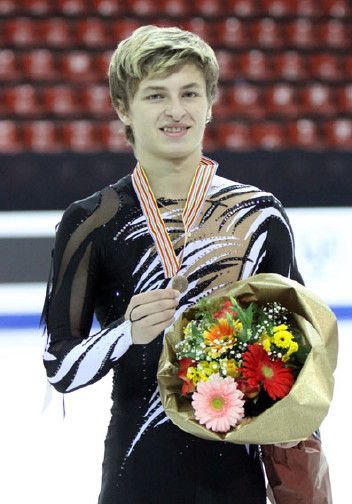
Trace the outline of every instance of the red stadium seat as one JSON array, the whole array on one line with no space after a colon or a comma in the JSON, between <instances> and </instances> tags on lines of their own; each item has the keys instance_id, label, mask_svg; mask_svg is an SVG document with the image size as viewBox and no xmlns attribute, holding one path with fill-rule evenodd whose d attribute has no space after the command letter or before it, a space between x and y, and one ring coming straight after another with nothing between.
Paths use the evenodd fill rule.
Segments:
<instances>
[{"instance_id":1,"label":"red stadium seat","mask_svg":"<svg viewBox=\"0 0 352 504\"><path fill-rule=\"evenodd\" d=\"M299 112L298 105L297 97L295 88L289 84L283 83L271 86L265 93L265 100L266 110L267 114L278 114L286 116L297 116Z\"/></svg>"},{"instance_id":2,"label":"red stadium seat","mask_svg":"<svg viewBox=\"0 0 352 504\"><path fill-rule=\"evenodd\" d=\"M121 1L117 2L116 0L92 0L92 4L94 12L96 12L100 15L110 17L108 16L112 16L120 14L124 11L124 6L122 2Z\"/></svg>"},{"instance_id":3,"label":"red stadium seat","mask_svg":"<svg viewBox=\"0 0 352 504\"><path fill-rule=\"evenodd\" d=\"M82 82L96 80L98 76L92 64L92 57L89 52L83 51L72 51L62 55L60 61L60 66L62 74L64 80L73 81L77 81Z\"/></svg>"},{"instance_id":4,"label":"red stadium seat","mask_svg":"<svg viewBox=\"0 0 352 504\"><path fill-rule=\"evenodd\" d=\"M7 105L4 98L5 92L5 90L4 89L0 87L0 117L2 117L4 119L7 114L9 114L9 112L7 108Z\"/></svg>"},{"instance_id":5,"label":"red stadium seat","mask_svg":"<svg viewBox=\"0 0 352 504\"><path fill-rule=\"evenodd\" d=\"M83 16L87 15L87 4L86 0L58 0L59 9L60 9L62 13L66 16L77 15L83 15Z\"/></svg>"},{"instance_id":6,"label":"red stadium seat","mask_svg":"<svg viewBox=\"0 0 352 504\"><path fill-rule=\"evenodd\" d=\"M98 131L96 125L90 121L80 120L82 121L73 121L65 123L61 128L62 132L62 137L65 149L74 151L83 152L102 150L100 145Z\"/></svg>"},{"instance_id":7,"label":"red stadium seat","mask_svg":"<svg viewBox=\"0 0 352 504\"><path fill-rule=\"evenodd\" d=\"M15 0L3 0L5 1L0 1L0 15L5 15L3 16L10 15L11 15L15 13L18 2Z\"/></svg>"},{"instance_id":8,"label":"red stadium seat","mask_svg":"<svg viewBox=\"0 0 352 504\"><path fill-rule=\"evenodd\" d=\"M352 147L352 119L337 119L333 120L325 121L322 126L324 134L325 140L326 145L331 148L340 149L346 149L350 150Z\"/></svg>"},{"instance_id":9,"label":"red stadium seat","mask_svg":"<svg viewBox=\"0 0 352 504\"><path fill-rule=\"evenodd\" d=\"M134 30L143 25L142 21L137 21L136 19L128 18L124 17L124 18L112 21L110 28L111 32L111 44L116 45L119 41L124 39L131 35Z\"/></svg>"},{"instance_id":10,"label":"red stadium seat","mask_svg":"<svg viewBox=\"0 0 352 504\"><path fill-rule=\"evenodd\" d=\"M337 109L338 113L345 114L352 114L352 84L346 84L346 85L342 87L337 90Z\"/></svg>"},{"instance_id":11,"label":"red stadium seat","mask_svg":"<svg viewBox=\"0 0 352 504\"><path fill-rule=\"evenodd\" d=\"M16 52L9 49L4 49L0 51L0 81L13 81L17 79L21 76L19 69L18 62L16 55Z\"/></svg>"},{"instance_id":12,"label":"red stadium seat","mask_svg":"<svg viewBox=\"0 0 352 504\"><path fill-rule=\"evenodd\" d=\"M282 17L291 16L295 15L296 11L296 0L262 0L261 2L262 8L262 12L266 15L271 16L275 18Z\"/></svg>"},{"instance_id":13,"label":"red stadium seat","mask_svg":"<svg viewBox=\"0 0 352 504\"><path fill-rule=\"evenodd\" d=\"M46 80L44 81L54 80L58 77L58 73L56 69L55 63L54 56L52 52L46 49L37 49L23 54L21 59L22 63L22 71L25 78L32 80Z\"/></svg>"},{"instance_id":14,"label":"red stadium seat","mask_svg":"<svg viewBox=\"0 0 352 504\"><path fill-rule=\"evenodd\" d=\"M53 121L42 120L44 121L37 121L24 125L23 129L24 147L28 150L36 152L57 152L63 150L62 142L60 141L56 125Z\"/></svg>"},{"instance_id":15,"label":"red stadium seat","mask_svg":"<svg viewBox=\"0 0 352 504\"><path fill-rule=\"evenodd\" d=\"M277 22L271 18L266 17L252 23L251 28L251 38L254 43L259 47L268 47L279 48L284 44L284 40L282 31L279 22Z\"/></svg>"},{"instance_id":16,"label":"red stadium seat","mask_svg":"<svg viewBox=\"0 0 352 504\"><path fill-rule=\"evenodd\" d=\"M79 92L70 86L64 85L59 86L54 86L46 88L42 92L42 99L46 114L61 116L71 116L81 112L84 109L80 108L79 101Z\"/></svg>"},{"instance_id":17,"label":"red stadium seat","mask_svg":"<svg viewBox=\"0 0 352 504\"><path fill-rule=\"evenodd\" d=\"M330 86L320 83L314 83L310 84L307 84L301 93L302 113L312 115L324 115L328 114L330 115L335 113L336 107L334 103L333 90Z\"/></svg>"},{"instance_id":18,"label":"red stadium seat","mask_svg":"<svg viewBox=\"0 0 352 504\"><path fill-rule=\"evenodd\" d=\"M309 49L319 47L319 39L317 30L315 22L308 18L300 18L295 20L288 23L286 27L286 37L287 45L296 48L305 48Z\"/></svg>"},{"instance_id":19,"label":"red stadium seat","mask_svg":"<svg viewBox=\"0 0 352 504\"><path fill-rule=\"evenodd\" d=\"M352 55L341 56L341 64L343 69L344 77L347 80L352 80Z\"/></svg>"},{"instance_id":20,"label":"red stadium seat","mask_svg":"<svg viewBox=\"0 0 352 504\"><path fill-rule=\"evenodd\" d=\"M71 31L71 23L67 19L63 18L51 17L53 18L46 19L41 22L41 29L43 40L46 46L53 47L64 48L76 45L76 41Z\"/></svg>"},{"instance_id":21,"label":"red stadium seat","mask_svg":"<svg viewBox=\"0 0 352 504\"><path fill-rule=\"evenodd\" d=\"M308 56L308 62L310 77L314 79L320 79L330 81L335 81L344 78L344 74L341 69L340 62L338 56L331 54L316 54Z\"/></svg>"},{"instance_id":22,"label":"red stadium seat","mask_svg":"<svg viewBox=\"0 0 352 504\"><path fill-rule=\"evenodd\" d=\"M297 16L306 16L315 17L319 11L320 3L321 5L321 0L300 0L296 1L296 12Z\"/></svg>"},{"instance_id":23,"label":"red stadium seat","mask_svg":"<svg viewBox=\"0 0 352 504\"><path fill-rule=\"evenodd\" d=\"M269 80L272 76L272 72L270 64L270 56L256 49L247 52L240 56L240 65L241 73L246 79L253 80Z\"/></svg>"},{"instance_id":24,"label":"red stadium seat","mask_svg":"<svg viewBox=\"0 0 352 504\"><path fill-rule=\"evenodd\" d=\"M176 25L181 27L181 25L183 23L178 23L174 22L176 21L170 17L153 17L150 22L155 25L161 27L174 27L176 23Z\"/></svg>"},{"instance_id":25,"label":"red stadium seat","mask_svg":"<svg viewBox=\"0 0 352 504\"><path fill-rule=\"evenodd\" d=\"M76 37L79 44L82 44L88 47L92 47L96 48L109 46L111 44L111 40L109 35L107 31L106 24L104 21L97 18L89 18L87 19L83 19L76 22Z\"/></svg>"},{"instance_id":26,"label":"red stadium seat","mask_svg":"<svg viewBox=\"0 0 352 504\"><path fill-rule=\"evenodd\" d=\"M22 115L36 115L40 114L42 108L40 104L38 95L35 87L29 84L24 84L22 85L18 85L11 88L5 89L4 94L4 99L8 110L13 114L21 116Z\"/></svg>"},{"instance_id":27,"label":"red stadium seat","mask_svg":"<svg viewBox=\"0 0 352 504\"><path fill-rule=\"evenodd\" d=\"M323 14L333 17L338 17L343 18L352 15L352 6L350 0L322 0L321 3L320 8Z\"/></svg>"},{"instance_id":28,"label":"red stadium seat","mask_svg":"<svg viewBox=\"0 0 352 504\"><path fill-rule=\"evenodd\" d=\"M124 132L124 126L120 121L116 120L115 121L105 122L101 123L99 127L102 148L107 151L118 152L124 151L128 151L132 150L131 146L127 143Z\"/></svg>"},{"instance_id":29,"label":"red stadium seat","mask_svg":"<svg viewBox=\"0 0 352 504\"><path fill-rule=\"evenodd\" d=\"M205 16L217 16L221 14L223 10L223 6L224 2L220 0L195 0L193 3L193 7L195 14Z\"/></svg>"},{"instance_id":30,"label":"red stadium seat","mask_svg":"<svg viewBox=\"0 0 352 504\"><path fill-rule=\"evenodd\" d=\"M251 149L253 147L250 135L250 130L247 124L239 122L231 122L227 123L219 123L217 130L217 137L218 147L231 150L238 150L238 151Z\"/></svg>"},{"instance_id":31,"label":"red stadium seat","mask_svg":"<svg viewBox=\"0 0 352 504\"><path fill-rule=\"evenodd\" d=\"M295 147L312 150L316 150L322 148L322 143L319 134L317 123L311 120L307 119L299 119L299 120L290 122L287 124L288 138L289 142L289 146L295 148Z\"/></svg>"},{"instance_id":32,"label":"red stadium seat","mask_svg":"<svg viewBox=\"0 0 352 504\"><path fill-rule=\"evenodd\" d=\"M215 31L216 31L219 43L226 46L230 48L245 47L250 43L250 38L247 31L247 23L237 18L233 17L228 17L226 20L215 23Z\"/></svg>"},{"instance_id":33,"label":"red stadium seat","mask_svg":"<svg viewBox=\"0 0 352 504\"><path fill-rule=\"evenodd\" d=\"M281 53L273 56L273 65L276 78L291 81L297 81L302 80L307 78L306 64L305 57L296 51L285 51Z\"/></svg>"},{"instance_id":34,"label":"red stadium seat","mask_svg":"<svg viewBox=\"0 0 352 504\"><path fill-rule=\"evenodd\" d=\"M6 121L0 121L0 153L16 153L22 150L22 146L18 126L14 121L4 120Z\"/></svg>"},{"instance_id":35,"label":"red stadium seat","mask_svg":"<svg viewBox=\"0 0 352 504\"><path fill-rule=\"evenodd\" d=\"M129 0L126 7L127 7L129 11L135 15L141 16L145 16L154 15L159 13L159 7L158 2L155 2L155 0Z\"/></svg>"},{"instance_id":36,"label":"red stadium seat","mask_svg":"<svg viewBox=\"0 0 352 504\"><path fill-rule=\"evenodd\" d=\"M179 17L188 16L191 12L192 7L188 0L161 0L159 3L159 12L164 15Z\"/></svg>"},{"instance_id":37,"label":"red stadium seat","mask_svg":"<svg viewBox=\"0 0 352 504\"><path fill-rule=\"evenodd\" d=\"M114 51L110 50L112 51L104 51L100 53L97 53L94 60L94 68L96 72L97 81L98 80L107 80L108 78L108 70L110 62L112 56Z\"/></svg>"},{"instance_id":38,"label":"red stadium seat","mask_svg":"<svg viewBox=\"0 0 352 504\"><path fill-rule=\"evenodd\" d=\"M208 21L201 17L190 17L192 18L185 19L182 23L182 28L197 34L198 35L209 43L212 41L211 25Z\"/></svg>"},{"instance_id":39,"label":"red stadium seat","mask_svg":"<svg viewBox=\"0 0 352 504\"><path fill-rule=\"evenodd\" d=\"M256 123L252 124L251 129L251 133L252 139L257 146L266 150L279 149L287 148L287 141L283 125L273 122L264 122L262 123Z\"/></svg>"},{"instance_id":40,"label":"red stadium seat","mask_svg":"<svg viewBox=\"0 0 352 504\"><path fill-rule=\"evenodd\" d=\"M219 86L217 93L216 100L214 104L213 105L212 113L215 119L216 120L225 118L229 117L230 114L231 116L231 110L229 109L228 96L228 88L227 88L223 86Z\"/></svg>"},{"instance_id":41,"label":"red stadium seat","mask_svg":"<svg viewBox=\"0 0 352 504\"><path fill-rule=\"evenodd\" d=\"M342 21L335 19L331 19L326 22L322 22L320 25L320 44L333 49L349 49L351 42L351 24L349 27L349 33L346 25L342 23Z\"/></svg>"},{"instance_id":42,"label":"red stadium seat","mask_svg":"<svg viewBox=\"0 0 352 504\"><path fill-rule=\"evenodd\" d=\"M31 19L26 18L22 17L15 17L4 21L3 28L3 32L2 37L4 45L12 45L20 47L24 47L35 46L41 42L40 33L38 29L38 22Z\"/></svg>"},{"instance_id":43,"label":"red stadium seat","mask_svg":"<svg viewBox=\"0 0 352 504\"><path fill-rule=\"evenodd\" d=\"M22 0L21 4L22 3L24 10L32 15L48 15L52 13L55 9L54 2L53 2L49 0Z\"/></svg>"},{"instance_id":44,"label":"red stadium seat","mask_svg":"<svg viewBox=\"0 0 352 504\"><path fill-rule=\"evenodd\" d=\"M260 14L260 8L258 0L228 0L227 5L228 13L231 15L235 15L241 17L250 17L255 16Z\"/></svg>"},{"instance_id":45,"label":"red stadium seat","mask_svg":"<svg viewBox=\"0 0 352 504\"><path fill-rule=\"evenodd\" d=\"M237 74L238 68L235 61L236 56L230 51L222 50L216 50L215 53L219 64L220 72L220 80L230 80L234 79Z\"/></svg>"},{"instance_id":46,"label":"red stadium seat","mask_svg":"<svg viewBox=\"0 0 352 504\"><path fill-rule=\"evenodd\" d=\"M112 106L110 97L109 92L109 88L105 85L91 85L84 88L81 96L83 109L88 113L98 116L111 116L116 114Z\"/></svg>"},{"instance_id":47,"label":"red stadium seat","mask_svg":"<svg viewBox=\"0 0 352 504\"><path fill-rule=\"evenodd\" d=\"M238 83L229 89L228 94L228 108L233 116L242 115L255 119L264 117L265 113L262 100L262 92L260 87L247 83Z\"/></svg>"}]
</instances>

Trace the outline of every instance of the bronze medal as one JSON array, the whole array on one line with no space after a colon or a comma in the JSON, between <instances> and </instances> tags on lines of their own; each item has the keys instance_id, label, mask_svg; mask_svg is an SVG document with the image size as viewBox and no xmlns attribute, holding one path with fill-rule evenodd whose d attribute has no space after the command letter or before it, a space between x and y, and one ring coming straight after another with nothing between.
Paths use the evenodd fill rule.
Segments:
<instances>
[{"instance_id":1,"label":"bronze medal","mask_svg":"<svg viewBox=\"0 0 352 504\"><path fill-rule=\"evenodd\" d=\"M181 275L176 275L178 276L173 277L171 283L171 288L178 290L182 293L186 292L186 291L188 287L188 282L187 278Z\"/></svg>"}]
</instances>

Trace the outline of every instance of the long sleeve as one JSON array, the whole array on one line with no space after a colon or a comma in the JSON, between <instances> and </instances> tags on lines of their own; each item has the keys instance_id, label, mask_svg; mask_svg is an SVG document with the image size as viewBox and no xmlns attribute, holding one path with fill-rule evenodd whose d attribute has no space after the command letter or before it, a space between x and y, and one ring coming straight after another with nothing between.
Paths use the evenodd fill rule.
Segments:
<instances>
[{"instance_id":1,"label":"long sleeve","mask_svg":"<svg viewBox=\"0 0 352 504\"><path fill-rule=\"evenodd\" d=\"M111 217L116 209L113 193L109 189L103 193L97 193L88 199L73 203L65 212L56 235L53 256L53 278L51 287L50 278L42 316L46 325L46 343L43 355L43 360L49 382L60 392L67 393L95 382L107 374L114 364L128 349L132 345L131 330L131 323L120 316L112 323L93 335L89 335L94 313L96 291L99 287L99 277L101 258L101 233L104 225Z\"/></svg>"},{"instance_id":2,"label":"long sleeve","mask_svg":"<svg viewBox=\"0 0 352 504\"><path fill-rule=\"evenodd\" d=\"M298 269L295 254L295 244L292 229L287 215L281 203L274 197L275 206L273 214L269 220L266 240L264 246L265 253L262 261L259 265L256 273L277 273L294 280L304 285L304 282Z\"/></svg>"}]
</instances>

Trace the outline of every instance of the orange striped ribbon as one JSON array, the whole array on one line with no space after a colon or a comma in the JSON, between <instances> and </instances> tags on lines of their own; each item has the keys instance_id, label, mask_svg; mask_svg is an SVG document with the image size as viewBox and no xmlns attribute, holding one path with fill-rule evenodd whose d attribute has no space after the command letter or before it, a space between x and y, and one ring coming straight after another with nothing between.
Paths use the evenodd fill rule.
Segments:
<instances>
[{"instance_id":1,"label":"orange striped ribbon","mask_svg":"<svg viewBox=\"0 0 352 504\"><path fill-rule=\"evenodd\" d=\"M163 266L165 278L172 278L179 271L182 261L179 261L173 248L171 240L161 215L153 192L150 186L146 173L141 164L138 162L132 174L132 183L144 214L151 234L153 238ZM182 218L185 230L185 244L188 236L203 206L214 175L218 166L217 162L209 158L202 156L199 164L196 169L188 194L185 207L182 214Z\"/></svg>"}]
</instances>

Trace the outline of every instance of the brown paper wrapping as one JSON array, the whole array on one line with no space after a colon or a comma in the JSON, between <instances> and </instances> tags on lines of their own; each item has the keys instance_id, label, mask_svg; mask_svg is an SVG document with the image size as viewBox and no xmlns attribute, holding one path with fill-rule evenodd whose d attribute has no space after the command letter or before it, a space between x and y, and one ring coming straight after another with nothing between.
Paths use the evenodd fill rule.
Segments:
<instances>
[{"instance_id":1,"label":"brown paper wrapping","mask_svg":"<svg viewBox=\"0 0 352 504\"><path fill-rule=\"evenodd\" d=\"M193 407L190 400L180 394L182 382L177 376L178 369L174 347L183 337L183 329L192 316L192 307L188 308L166 333L162 352L160 357L157 376L162 404L167 415L175 425L187 432L204 439L217 441L222 440L239 444L251 443L256 444L269 444L273 443L304 440L317 430L327 413L332 399L334 383L333 372L336 367L338 346L336 317L326 304L308 289L297 282L277 274L262 273L237 282L231 286L217 291L210 296L218 298L231 295L241 301L263 303L271 301L278 301L292 313L303 331L306 339L312 348L301 371L289 394L248 423L234 430L224 433L210 431L195 420Z\"/></svg>"}]
</instances>

